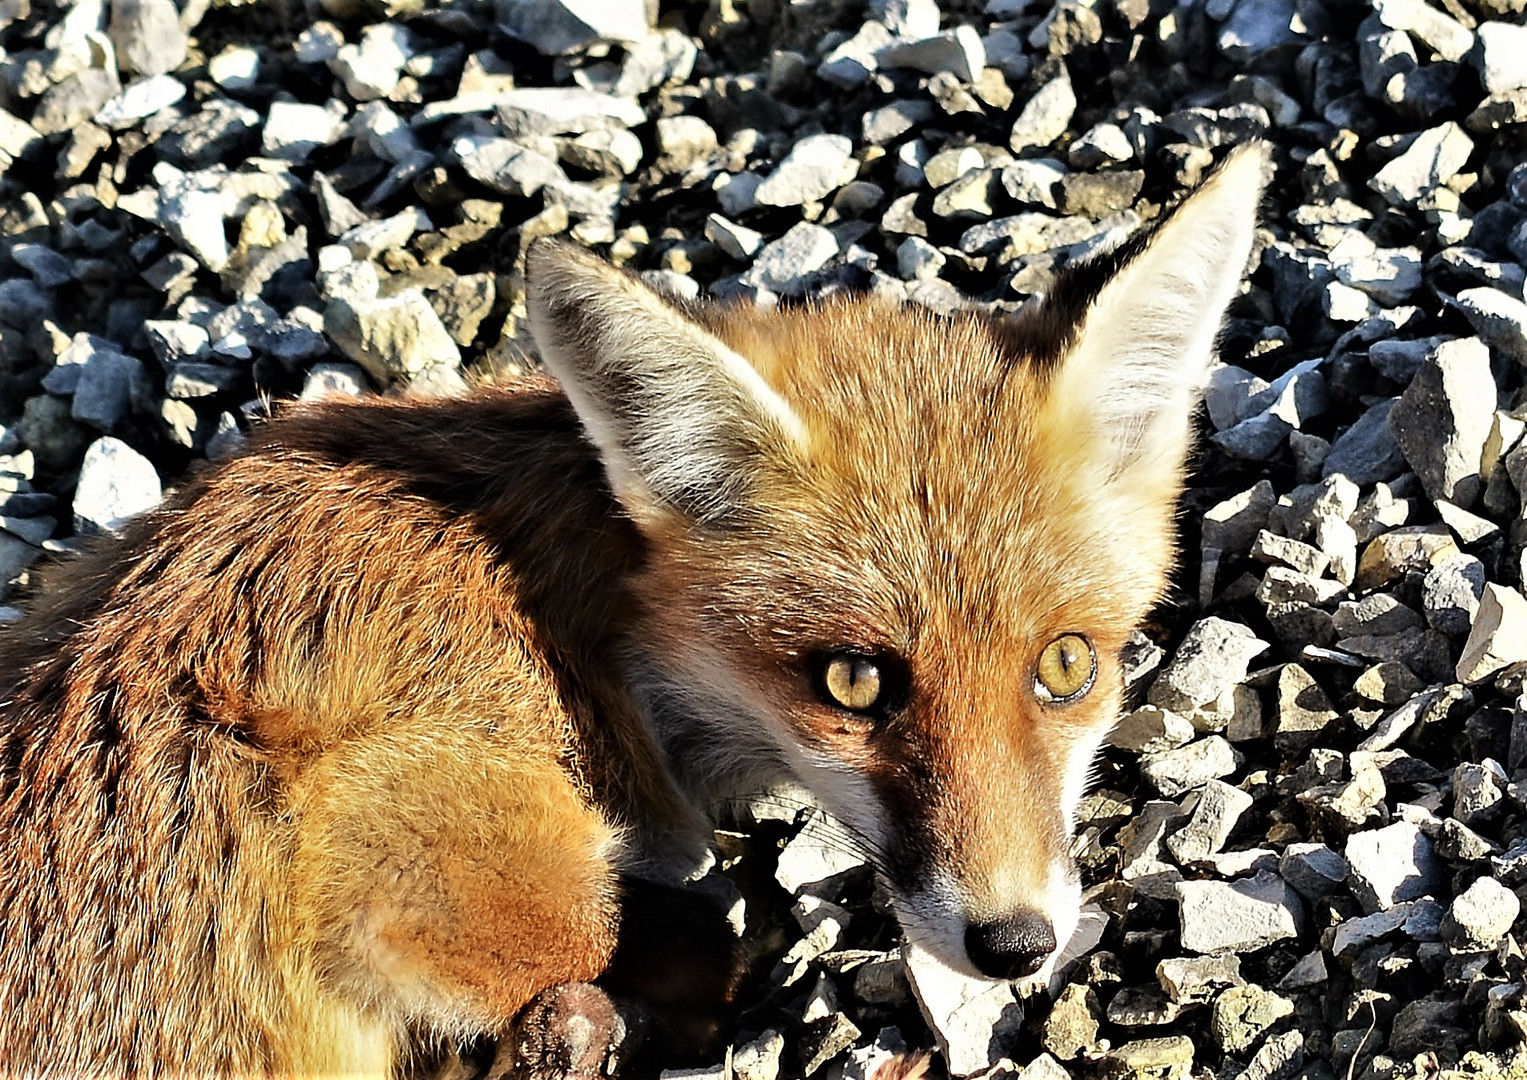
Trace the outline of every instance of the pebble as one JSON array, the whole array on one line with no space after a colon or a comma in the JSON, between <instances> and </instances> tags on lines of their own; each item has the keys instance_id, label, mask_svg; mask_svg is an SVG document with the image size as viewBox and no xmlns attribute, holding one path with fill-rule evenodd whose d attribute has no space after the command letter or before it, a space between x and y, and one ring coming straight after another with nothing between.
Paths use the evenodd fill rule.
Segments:
<instances>
[{"instance_id":1,"label":"pebble","mask_svg":"<svg viewBox=\"0 0 1527 1080\"><path fill-rule=\"evenodd\" d=\"M1179 882L1176 887L1180 905L1180 940L1184 948L1197 953L1249 952L1298 935L1304 922L1302 904L1297 894L1277 875L1263 872L1252 878L1229 882L1211 880Z\"/></svg>"},{"instance_id":2,"label":"pebble","mask_svg":"<svg viewBox=\"0 0 1527 1080\"><path fill-rule=\"evenodd\" d=\"M1316 842L1298 842L1287 846L1279 860L1278 870L1283 879L1308 900L1313 901L1335 894L1341 889L1349 873L1349 868L1344 858L1325 844Z\"/></svg>"},{"instance_id":3,"label":"pebble","mask_svg":"<svg viewBox=\"0 0 1527 1080\"><path fill-rule=\"evenodd\" d=\"M185 96L186 88L179 80L167 75L157 75L143 78L128 85L104 104L93 116L94 122L104 128L115 130L134 126L140 121L176 104Z\"/></svg>"},{"instance_id":4,"label":"pebble","mask_svg":"<svg viewBox=\"0 0 1527 1080\"><path fill-rule=\"evenodd\" d=\"M1454 636L1467 634L1478 610L1486 580L1485 565L1472 555L1459 554L1442 561L1427 572L1422 584L1423 605L1428 624L1438 631Z\"/></svg>"},{"instance_id":5,"label":"pebble","mask_svg":"<svg viewBox=\"0 0 1527 1080\"><path fill-rule=\"evenodd\" d=\"M1293 1002L1275 993L1253 984L1229 987L1216 998L1211 1011L1209 1027L1211 1036L1222 1052L1235 1054L1248 1050L1273 1026L1296 1012Z\"/></svg>"},{"instance_id":6,"label":"pebble","mask_svg":"<svg viewBox=\"0 0 1527 1080\"><path fill-rule=\"evenodd\" d=\"M1375 403L1345 431L1335 439L1321 469L1323 477L1343 476L1353 483L1362 486L1392 479L1405 469L1405 458L1389 427L1388 418L1395 404L1394 398Z\"/></svg>"},{"instance_id":7,"label":"pebble","mask_svg":"<svg viewBox=\"0 0 1527 1080\"><path fill-rule=\"evenodd\" d=\"M1187 825L1166 839L1166 845L1177 862L1184 865L1207 857L1220 851L1242 815L1253 803L1252 795L1212 778L1203 785L1191 810L1192 817Z\"/></svg>"},{"instance_id":8,"label":"pebble","mask_svg":"<svg viewBox=\"0 0 1527 1080\"><path fill-rule=\"evenodd\" d=\"M507 33L531 46L546 56L565 55L599 42L638 42L645 38L651 28L646 0L598 0L597 4L576 0L507 0L498 6L498 25Z\"/></svg>"},{"instance_id":9,"label":"pebble","mask_svg":"<svg viewBox=\"0 0 1527 1080\"><path fill-rule=\"evenodd\" d=\"M366 27L359 43L342 45L328 62L330 68L341 80L352 99L360 103L388 97L398 85L403 69L413 52L408 31L400 25L391 22Z\"/></svg>"},{"instance_id":10,"label":"pebble","mask_svg":"<svg viewBox=\"0 0 1527 1080\"><path fill-rule=\"evenodd\" d=\"M1527 87L1527 27L1491 20L1481 23L1476 32L1479 47L1478 64L1483 85L1488 94L1499 95Z\"/></svg>"}]
</instances>

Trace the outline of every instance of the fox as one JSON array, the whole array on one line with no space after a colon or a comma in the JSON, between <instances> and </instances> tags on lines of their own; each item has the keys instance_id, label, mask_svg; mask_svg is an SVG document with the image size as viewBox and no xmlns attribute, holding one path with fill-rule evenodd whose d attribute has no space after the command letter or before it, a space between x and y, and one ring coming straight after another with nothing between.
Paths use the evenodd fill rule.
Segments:
<instances>
[{"instance_id":1,"label":"fox","mask_svg":"<svg viewBox=\"0 0 1527 1080\"><path fill-rule=\"evenodd\" d=\"M242 452L190 477L157 508L51 568L21 620L0 630L0 1069L18 1076L398 1076L424 1039L513 1038L527 1076L597 1076L611 1065L585 1021L630 998L676 1046L715 1043L738 991L740 955L728 926L683 891L709 854L712 807L787 779L801 784L870 854L905 936L955 970L999 981L1041 974L1076 927L1081 891L1069 851L1075 811L1122 700L1120 648L1166 590L1195 407L1252 251L1269 151L1238 147L1199 188L1125 243L1072 264L1045 295L1013 314L940 315L858 296L779 309L680 302L567 241L535 240L524 255L527 319L545 372L487 381L456 397L377 396L292 405L252 432Z\"/></svg>"}]
</instances>

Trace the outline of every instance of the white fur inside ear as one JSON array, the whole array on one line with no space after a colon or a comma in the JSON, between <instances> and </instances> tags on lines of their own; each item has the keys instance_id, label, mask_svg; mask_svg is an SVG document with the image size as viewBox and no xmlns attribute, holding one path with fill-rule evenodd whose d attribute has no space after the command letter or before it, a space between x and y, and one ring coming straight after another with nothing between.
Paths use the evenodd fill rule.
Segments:
<instances>
[{"instance_id":1,"label":"white fur inside ear","mask_svg":"<svg viewBox=\"0 0 1527 1080\"><path fill-rule=\"evenodd\" d=\"M1169 456L1180 461L1188 435L1188 420L1208 376L1215 343L1227 305L1236 294L1250 254L1266 164L1265 151L1255 148L1240 152L1174 212L1146 246L1103 286L1084 318L1076 344L1060 369L1056 400L1081 402L1113 457L1111 472L1116 472L1136 462Z\"/></svg>"},{"instance_id":2,"label":"white fur inside ear","mask_svg":"<svg viewBox=\"0 0 1527 1080\"><path fill-rule=\"evenodd\" d=\"M808 434L797 414L742 356L681 314L641 283L586 254L554 247L533 249L528 294L531 327L545 364L560 381L603 459L617 497L640 520L674 510L698 520L712 520L737 508L765 458L803 458Z\"/></svg>"}]
</instances>

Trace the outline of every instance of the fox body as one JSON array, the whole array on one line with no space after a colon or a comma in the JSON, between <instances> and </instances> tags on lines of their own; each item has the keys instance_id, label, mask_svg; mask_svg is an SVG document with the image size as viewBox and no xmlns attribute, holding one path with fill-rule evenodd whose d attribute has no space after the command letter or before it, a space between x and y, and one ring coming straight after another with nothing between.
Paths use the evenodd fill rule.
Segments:
<instances>
[{"instance_id":1,"label":"fox body","mask_svg":"<svg viewBox=\"0 0 1527 1080\"><path fill-rule=\"evenodd\" d=\"M297 407L256 433L248 452L199 476L115 542L56 568L28 617L0 638L0 1071L97 1074L390 1072L417 1033L500 1033L538 992L598 977L620 958L624 880L679 881L703 859L708 832L697 806L789 776L803 782L875 859L908 937L957 968L998 978L1034 973L1070 935L1079 899L1068 851L1072 813L1120 701L1119 647L1163 590L1192 411L1220 320L1248 257L1265 156L1243 151L1150 233L1063 278L1044 303L1011 319L949 318L848 300L784 313L681 308L576 248L542 243L528 253L527 290L534 334L550 372L447 400L371 400Z\"/></svg>"}]
</instances>

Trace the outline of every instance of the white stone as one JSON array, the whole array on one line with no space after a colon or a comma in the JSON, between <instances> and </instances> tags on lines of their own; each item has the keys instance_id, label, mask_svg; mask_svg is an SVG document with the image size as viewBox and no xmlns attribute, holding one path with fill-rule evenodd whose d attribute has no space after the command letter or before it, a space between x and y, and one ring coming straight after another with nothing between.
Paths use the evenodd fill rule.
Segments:
<instances>
[{"instance_id":1,"label":"white stone","mask_svg":"<svg viewBox=\"0 0 1527 1080\"><path fill-rule=\"evenodd\" d=\"M797 895L816 884L866 865L866 858L847 838L845 832L819 812L812 812L798 834L781 850L774 877L791 895Z\"/></svg>"},{"instance_id":2,"label":"white stone","mask_svg":"<svg viewBox=\"0 0 1527 1080\"><path fill-rule=\"evenodd\" d=\"M1369 182L1369 186L1393 205L1402 206L1413 203L1427 192L1443 184L1462 168L1473 151L1474 142L1456 122L1450 121L1421 132L1404 152L1386 164Z\"/></svg>"},{"instance_id":3,"label":"white stone","mask_svg":"<svg viewBox=\"0 0 1527 1080\"><path fill-rule=\"evenodd\" d=\"M1384 910L1402 902L1433 894L1445 884L1445 867L1438 858L1429 838L1412 822L1400 821L1383 828L1355 833L1348 838L1344 854L1350 869L1349 885L1367 913Z\"/></svg>"},{"instance_id":4,"label":"white stone","mask_svg":"<svg viewBox=\"0 0 1527 1080\"><path fill-rule=\"evenodd\" d=\"M1515 589L1492 582L1487 582L1455 672L1459 682L1476 685L1510 664L1527 660L1527 600Z\"/></svg>"},{"instance_id":5,"label":"white stone","mask_svg":"<svg viewBox=\"0 0 1527 1080\"><path fill-rule=\"evenodd\" d=\"M208 62L208 73L215 83L230 91L241 91L250 89L258 82L260 67L259 52L247 46L231 45L226 47Z\"/></svg>"},{"instance_id":6,"label":"white stone","mask_svg":"<svg viewBox=\"0 0 1527 1080\"><path fill-rule=\"evenodd\" d=\"M989 1068L1002 1058L1007 1043L1017 1037L1022 1025L1022 1011L1010 984L965 975L950 968L917 945L904 945L902 955L911 989L934 1036L952 1077L963 1077Z\"/></svg>"},{"instance_id":7,"label":"white stone","mask_svg":"<svg viewBox=\"0 0 1527 1080\"><path fill-rule=\"evenodd\" d=\"M386 98L397 87L403 68L412 53L407 29L399 24L388 22L367 27L359 43L343 45L329 64L330 68L341 80L352 98L363 102Z\"/></svg>"},{"instance_id":8,"label":"white stone","mask_svg":"<svg viewBox=\"0 0 1527 1080\"><path fill-rule=\"evenodd\" d=\"M161 481L151 462L119 439L106 436L96 439L85 452L73 501L73 512L76 530L83 532L101 531L115 533L130 519L157 506L162 497Z\"/></svg>"},{"instance_id":9,"label":"white stone","mask_svg":"<svg viewBox=\"0 0 1527 1080\"><path fill-rule=\"evenodd\" d=\"M1487 94L1501 95L1527 86L1527 26L1513 25L1505 22L1490 20L1482 23L1476 31L1480 48L1478 53L1482 80Z\"/></svg>"},{"instance_id":10,"label":"white stone","mask_svg":"<svg viewBox=\"0 0 1527 1080\"><path fill-rule=\"evenodd\" d=\"M1275 874L1263 872L1252 878L1233 882L1208 880L1179 882L1176 886L1180 907L1180 939L1183 948L1196 953L1213 953L1222 951L1249 952L1298 935L1303 922L1302 904L1297 893Z\"/></svg>"},{"instance_id":11,"label":"white stone","mask_svg":"<svg viewBox=\"0 0 1527 1080\"><path fill-rule=\"evenodd\" d=\"M185 96L186 86L178 79L169 75L155 75L131 83L103 106L94 118L95 122L108 129L119 129L131 126L141 120L177 103Z\"/></svg>"},{"instance_id":12,"label":"white stone","mask_svg":"<svg viewBox=\"0 0 1527 1080\"><path fill-rule=\"evenodd\" d=\"M1513 891L1491 877L1481 877L1453 900L1449 911L1455 932L1454 937L1461 945L1493 950L1510 929L1520 912L1520 900Z\"/></svg>"},{"instance_id":13,"label":"white stone","mask_svg":"<svg viewBox=\"0 0 1527 1080\"><path fill-rule=\"evenodd\" d=\"M847 137L833 134L819 134L802 139L793 146L789 153L758 187L754 195L756 204L772 206L798 206L808 202L819 201L857 175L858 166L852 155L852 142Z\"/></svg>"},{"instance_id":14,"label":"white stone","mask_svg":"<svg viewBox=\"0 0 1527 1080\"><path fill-rule=\"evenodd\" d=\"M339 139L344 127L344 118L335 111L319 106L291 102L277 101L270 104L262 134L262 152L266 156L297 163L303 162L315 150L332 144Z\"/></svg>"}]
</instances>

